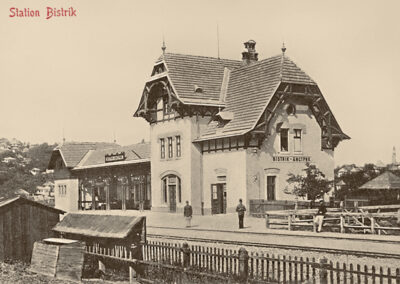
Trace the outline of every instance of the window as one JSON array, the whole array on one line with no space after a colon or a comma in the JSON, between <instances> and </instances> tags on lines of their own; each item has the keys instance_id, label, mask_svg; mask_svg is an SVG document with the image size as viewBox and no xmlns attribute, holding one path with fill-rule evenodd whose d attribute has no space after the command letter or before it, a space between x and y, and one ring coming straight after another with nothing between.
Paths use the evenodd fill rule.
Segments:
<instances>
[{"instance_id":1,"label":"window","mask_svg":"<svg viewBox=\"0 0 400 284\"><path fill-rule=\"evenodd\" d=\"M164 96L163 101L163 114L165 115L169 114L169 110L167 97L166 99Z\"/></svg>"},{"instance_id":2,"label":"window","mask_svg":"<svg viewBox=\"0 0 400 284\"><path fill-rule=\"evenodd\" d=\"M176 156L179 157L181 156L181 141L180 136L176 136Z\"/></svg>"},{"instance_id":3,"label":"window","mask_svg":"<svg viewBox=\"0 0 400 284\"><path fill-rule=\"evenodd\" d=\"M172 141L172 137L168 137L168 158L172 158L173 156L173 148Z\"/></svg>"},{"instance_id":4,"label":"window","mask_svg":"<svg viewBox=\"0 0 400 284\"><path fill-rule=\"evenodd\" d=\"M160 148L161 146L160 151L161 155L161 159L164 159L165 157L165 140L166 139L162 138L160 140Z\"/></svg>"},{"instance_id":5,"label":"window","mask_svg":"<svg viewBox=\"0 0 400 284\"><path fill-rule=\"evenodd\" d=\"M276 182L276 176L267 176L267 199L268 201L272 201L275 200Z\"/></svg>"},{"instance_id":6,"label":"window","mask_svg":"<svg viewBox=\"0 0 400 284\"><path fill-rule=\"evenodd\" d=\"M217 185L212 185L212 196L213 200L216 200L218 198L217 193Z\"/></svg>"},{"instance_id":7,"label":"window","mask_svg":"<svg viewBox=\"0 0 400 284\"><path fill-rule=\"evenodd\" d=\"M162 186L163 202L166 203L167 203L167 178L164 178L162 181Z\"/></svg>"},{"instance_id":8,"label":"window","mask_svg":"<svg viewBox=\"0 0 400 284\"><path fill-rule=\"evenodd\" d=\"M182 201L182 195L181 184L179 181L178 186L178 200L180 204Z\"/></svg>"},{"instance_id":9,"label":"window","mask_svg":"<svg viewBox=\"0 0 400 284\"><path fill-rule=\"evenodd\" d=\"M288 129L281 128L280 131L280 151L283 152L288 152Z\"/></svg>"},{"instance_id":10,"label":"window","mask_svg":"<svg viewBox=\"0 0 400 284\"><path fill-rule=\"evenodd\" d=\"M290 115L294 115L296 113L296 109L295 105L291 104L289 104L286 109L287 114Z\"/></svg>"},{"instance_id":11,"label":"window","mask_svg":"<svg viewBox=\"0 0 400 284\"><path fill-rule=\"evenodd\" d=\"M302 134L302 130L300 129L294 129L294 152L300 152L302 151L301 142Z\"/></svg>"},{"instance_id":12,"label":"window","mask_svg":"<svg viewBox=\"0 0 400 284\"><path fill-rule=\"evenodd\" d=\"M66 185L58 185L59 195L60 196L65 196L66 194Z\"/></svg>"}]
</instances>

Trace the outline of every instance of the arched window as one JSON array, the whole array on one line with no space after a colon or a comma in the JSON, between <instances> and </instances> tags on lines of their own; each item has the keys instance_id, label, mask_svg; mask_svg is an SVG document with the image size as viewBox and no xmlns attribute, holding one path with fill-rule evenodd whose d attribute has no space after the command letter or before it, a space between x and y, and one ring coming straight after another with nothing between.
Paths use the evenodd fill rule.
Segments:
<instances>
[{"instance_id":1,"label":"arched window","mask_svg":"<svg viewBox=\"0 0 400 284\"><path fill-rule=\"evenodd\" d=\"M162 178L162 201L165 203L177 202L181 203L182 202L182 198L181 181L179 177L175 175L168 175ZM173 199L175 200L170 200Z\"/></svg>"}]
</instances>

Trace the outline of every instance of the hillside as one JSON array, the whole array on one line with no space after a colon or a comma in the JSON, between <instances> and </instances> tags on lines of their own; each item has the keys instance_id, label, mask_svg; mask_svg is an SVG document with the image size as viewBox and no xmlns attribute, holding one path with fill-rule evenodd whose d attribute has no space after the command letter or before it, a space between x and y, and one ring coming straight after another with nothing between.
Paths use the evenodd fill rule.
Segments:
<instances>
[{"instance_id":1,"label":"hillside","mask_svg":"<svg viewBox=\"0 0 400 284\"><path fill-rule=\"evenodd\" d=\"M49 145L46 143L35 145L26 144L15 139L9 140L1 137L0 142L0 199L11 197L15 195L17 190L22 189L32 194L36 191L36 187L42 185L48 181L53 181L53 175L50 173L46 173L46 168L52 151L57 145Z\"/></svg>"}]
</instances>

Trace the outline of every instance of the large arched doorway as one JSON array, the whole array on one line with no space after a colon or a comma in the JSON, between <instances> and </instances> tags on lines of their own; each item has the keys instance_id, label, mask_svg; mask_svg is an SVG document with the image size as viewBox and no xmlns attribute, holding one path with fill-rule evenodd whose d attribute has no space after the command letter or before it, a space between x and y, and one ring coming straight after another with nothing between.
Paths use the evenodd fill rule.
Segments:
<instances>
[{"instance_id":1,"label":"large arched doorway","mask_svg":"<svg viewBox=\"0 0 400 284\"><path fill-rule=\"evenodd\" d=\"M181 181L179 177L171 174L171 175L164 176L162 179L162 194L163 202L167 204L170 212L176 212L177 204L182 202L182 198Z\"/></svg>"}]
</instances>

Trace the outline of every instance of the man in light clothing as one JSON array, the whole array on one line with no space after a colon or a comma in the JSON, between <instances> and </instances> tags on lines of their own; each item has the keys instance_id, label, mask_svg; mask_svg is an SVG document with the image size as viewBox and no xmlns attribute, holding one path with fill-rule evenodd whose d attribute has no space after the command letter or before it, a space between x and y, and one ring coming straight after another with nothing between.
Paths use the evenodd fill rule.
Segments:
<instances>
[{"instance_id":1,"label":"man in light clothing","mask_svg":"<svg viewBox=\"0 0 400 284\"><path fill-rule=\"evenodd\" d=\"M317 213L315 219L316 224L318 225L317 232L321 232L323 223L324 217L327 211L323 200L320 200L320 202Z\"/></svg>"},{"instance_id":2,"label":"man in light clothing","mask_svg":"<svg viewBox=\"0 0 400 284\"><path fill-rule=\"evenodd\" d=\"M186 206L184 208L184 215L186 222L186 227L191 227L192 211L192 207L193 206L189 205L189 201L186 201Z\"/></svg>"}]
</instances>

